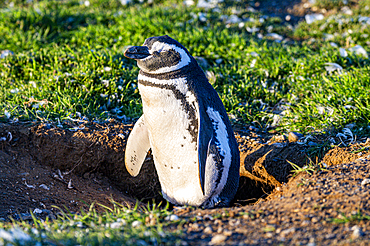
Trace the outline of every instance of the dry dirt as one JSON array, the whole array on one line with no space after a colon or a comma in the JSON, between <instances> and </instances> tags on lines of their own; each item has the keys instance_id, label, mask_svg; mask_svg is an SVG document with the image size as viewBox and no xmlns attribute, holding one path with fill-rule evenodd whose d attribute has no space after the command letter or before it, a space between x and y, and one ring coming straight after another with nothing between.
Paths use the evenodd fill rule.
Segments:
<instances>
[{"instance_id":1,"label":"dry dirt","mask_svg":"<svg viewBox=\"0 0 370 246\"><path fill-rule=\"evenodd\" d=\"M241 183L232 208L204 210L196 209L177 210L177 214L186 218L197 216L197 221L187 223L180 228L184 231L184 240L191 245L215 243L235 245L241 242L248 245L309 243L338 245L338 243L359 245L361 241L365 245L370 243L370 209L368 199L370 192L370 184L364 184L370 177L369 171L370 139L363 138L348 147L338 147L330 150L319 160L327 165L326 170L316 170L312 175L300 174L293 178L291 162L301 167L309 163L307 156L309 145L291 142L284 136L270 136L254 128L235 129L241 155ZM161 200L159 184L151 156L148 157L139 176L134 178L129 175L124 166L125 141L132 127L113 120L103 124L89 122L71 123L63 129L51 124L0 124L0 220L7 220L11 217L29 219L31 210L39 209L37 216L54 218L59 211L55 206L77 212L95 202L110 206L110 199L129 205L135 204L135 198L145 201L154 199ZM321 145L329 140L327 136L315 136L310 142Z\"/></svg>"}]
</instances>

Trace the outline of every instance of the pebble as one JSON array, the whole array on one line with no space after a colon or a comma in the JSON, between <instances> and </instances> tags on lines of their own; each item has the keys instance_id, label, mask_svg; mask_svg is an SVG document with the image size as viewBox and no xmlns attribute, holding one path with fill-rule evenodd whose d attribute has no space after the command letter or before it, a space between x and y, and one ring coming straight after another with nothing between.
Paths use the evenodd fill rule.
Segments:
<instances>
[{"instance_id":1,"label":"pebble","mask_svg":"<svg viewBox=\"0 0 370 246\"><path fill-rule=\"evenodd\" d=\"M231 236L232 235L232 231L228 230L223 230L223 235L227 236Z\"/></svg>"},{"instance_id":2,"label":"pebble","mask_svg":"<svg viewBox=\"0 0 370 246\"><path fill-rule=\"evenodd\" d=\"M173 214L171 215L166 217L165 220L171 221L175 221L179 220L179 217L177 215Z\"/></svg>"},{"instance_id":3,"label":"pebble","mask_svg":"<svg viewBox=\"0 0 370 246\"><path fill-rule=\"evenodd\" d=\"M356 225L351 228L351 229L353 232L351 236L352 239L354 240L359 238L363 236L363 233L360 227Z\"/></svg>"},{"instance_id":4,"label":"pebble","mask_svg":"<svg viewBox=\"0 0 370 246\"><path fill-rule=\"evenodd\" d=\"M204 230L203 232L206 234L212 234L213 232L212 228L209 226L207 226Z\"/></svg>"},{"instance_id":5,"label":"pebble","mask_svg":"<svg viewBox=\"0 0 370 246\"><path fill-rule=\"evenodd\" d=\"M309 24L310 24L314 22L319 20L323 20L324 19L324 15L322 14L307 14L306 16L305 14L305 19L308 25Z\"/></svg>"},{"instance_id":6,"label":"pebble","mask_svg":"<svg viewBox=\"0 0 370 246\"><path fill-rule=\"evenodd\" d=\"M2 59L8 56L14 55L14 53L12 51L8 50L2 50L0 53L0 58Z\"/></svg>"},{"instance_id":7,"label":"pebble","mask_svg":"<svg viewBox=\"0 0 370 246\"><path fill-rule=\"evenodd\" d=\"M289 132L288 139L289 142L297 142L301 137L302 139L303 135L299 133L295 132Z\"/></svg>"},{"instance_id":8,"label":"pebble","mask_svg":"<svg viewBox=\"0 0 370 246\"><path fill-rule=\"evenodd\" d=\"M311 220L311 222L316 223L320 221L320 218L316 217L313 217Z\"/></svg>"},{"instance_id":9,"label":"pebble","mask_svg":"<svg viewBox=\"0 0 370 246\"><path fill-rule=\"evenodd\" d=\"M369 178L365 178L367 179L364 179L361 183L362 186L366 186L366 185L370 184L370 179Z\"/></svg>"},{"instance_id":10,"label":"pebble","mask_svg":"<svg viewBox=\"0 0 370 246\"><path fill-rule=\"evenodd\" d=\"M193 223L191 226L192 229L197 230L199 229L199 225L197 223Z\"/></svg>"},{"instance_id":11,"label":"pebble","mask_svg":"<svg viewBox=\"0 0 370 246\"><path fill-rule=\"evenodd\" d=\"M283 237L284 237L289 234L292 233L293 233L297 230L294 228L295 227L291 228L281 231L280 235Z\"/></svg>"},{"instance_id":12,"label":"pebble","mask_svg":"<svg viewBox=\"0 0 370 246\"><path fill-rule=\"evenodd\" d=\"M36 207L33 211L34 214L41 214L43 211L41 209L37 208Z\"/></svg>"},{"instance_id":13,"label":"pebble","mask_svg":"<svg viewBox=\"0 0 370 246\"><path fill-rule=\"evenodd\" d=\"M213 217L212 216L207 214L207 215L204 216L204 220L213 220Z\"/></svg>"},{"instance_id":14,"label":"pebble","mask_svg":"<svg viewBox=\"0 0 370 246\"><path fill-rule=\"evenodd\" d=\"M301 224L302 227L308 226L310 223L310 221L308 220L304 220Z\"/></svg>"},{"instance_id":15,"label":"pebble","mask_svg":"<svg viewBox=\"0 0 370 246\"><path fill-rule=\"evenodd\" d=\"M132 223L132 227L138 227L142 225L142 222L140 221L133 221Z\"/></svg>"},{"instance_id":16,"label":"pebble","mask_svg":"<svg viewBox=\"0 0 370 246\"><path fill-rule=\"evenodd\" d=\"M210 245L218 245L222 244L226 241L227 237L227 236L220 234L216 234L218 235L213 236L211 240Z\"/></svg>"},{"instance_id":17,"label":"pebble","mask_svg":"<svg viewBox=\"0 0 370 246\"><path fill-rule=\"evenodd\" d=\"M117 229L121 227L122 225L122 223L120 222L114 222L110 224L109 227L113 229Z\"/></svg>"}]
</instances>

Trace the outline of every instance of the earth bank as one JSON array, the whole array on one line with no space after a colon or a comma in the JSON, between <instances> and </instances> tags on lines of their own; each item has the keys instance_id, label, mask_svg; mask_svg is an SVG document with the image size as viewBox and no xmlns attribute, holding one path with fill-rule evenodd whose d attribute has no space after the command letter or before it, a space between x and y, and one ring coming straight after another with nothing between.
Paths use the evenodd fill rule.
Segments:
<instances>
[{"instance_id":1,"label":"earth bank","mask_svg":"<svg viewBox=\"0 0 370 246\"><path fill-rule=\"evenodd\" d=\"M291 142L284 136L271 136L253 127L235 130L241 154L241 183L234 203L231 208L203 210L190 208L175 210L176 214L190 221L180 227L186 233L184 237L185 242L191 245L204 244L245 244L249 245L274 244L302 244L315 243L321 245L337 245L342 244L365 245L370 243L370 209L368 198L370 194L369 155L370 140L363 138L356 143L342 142L349 147L337 147L330 150L320 159L313 161L307 158L311 146L325 146L329 138L325 136L302 137L296 142ZM77 212L81 209L87 209L93 201L110 207L110 199L132 206L136 203L136 198L146 201L154 199L160 201L160 188L150 154L139 176L134 178L129 175L124 166L124 158L125 141L133 124L123 124L113 120L102 124L89 122L69 123L62 128L49 124L0 124L0 186L1 193L0 216L1 220L7 220L11 217L18 219L30 219L30 210L40 217L55 217L59 211L55 206ZM341 139L337 138L333 140L340 144ZM293 172L292 162L298 171Z\"/></svg>"}]
</instances>

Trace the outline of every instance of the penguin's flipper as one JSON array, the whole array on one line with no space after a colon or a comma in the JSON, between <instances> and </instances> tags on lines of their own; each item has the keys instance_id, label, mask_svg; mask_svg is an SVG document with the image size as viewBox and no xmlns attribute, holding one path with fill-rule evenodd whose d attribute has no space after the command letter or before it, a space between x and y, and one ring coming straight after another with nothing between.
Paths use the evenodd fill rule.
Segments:
<instances>
[{"instance_id":1,"label":"penguin's flipper","mask_svg":"<svg viewBox=\"0 0 370 246\"><path fill-rule=\"evenodd\" d=\"M125 155L125 165L127 170L131 176L137 176L140 171L142 165L150 148L150 144L148 132L147 128L145 125L143 116L141 116L134 126L128 138L126 146Z\"/></svg>"},{"instance_id":2,"label":"penguin's flipper","mask_svg":"<svg viewBox=\"0 0 370 246\"><path fill-rule=\"evenodd\" d=\"M206 163L208 156L208 152L213 138L214 132L212 128L212 123L208 116L205 112L201 112L204 110L200 110L200 121L198 141L199 170L199 174L200 184L202 191L203 195L205 195L205 175Z\"/></svg>"}]
</instances>

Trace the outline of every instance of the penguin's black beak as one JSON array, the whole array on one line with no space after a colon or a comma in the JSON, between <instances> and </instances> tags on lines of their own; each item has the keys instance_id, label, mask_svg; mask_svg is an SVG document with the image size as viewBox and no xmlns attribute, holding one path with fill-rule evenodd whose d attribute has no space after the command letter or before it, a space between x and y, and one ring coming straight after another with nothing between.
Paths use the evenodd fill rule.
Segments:
<instances>
[{"instance_id":1,"label":"penguin's black beak","mask_svg":"<svg viewBox=\"0 0 370 246\"><path fill-rule=\"evenodd\" d=\"M128 58L138 60L143 59L151 55L149 52L149 48L146 46L133 46L131 47L130 47L124 52L124 56Z\"/></svg>"}]
</instances>

